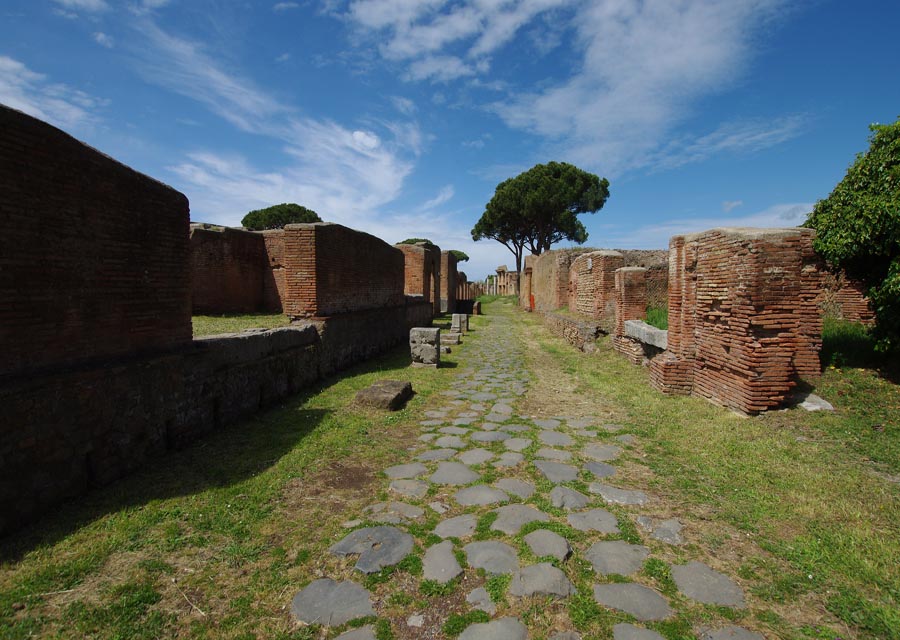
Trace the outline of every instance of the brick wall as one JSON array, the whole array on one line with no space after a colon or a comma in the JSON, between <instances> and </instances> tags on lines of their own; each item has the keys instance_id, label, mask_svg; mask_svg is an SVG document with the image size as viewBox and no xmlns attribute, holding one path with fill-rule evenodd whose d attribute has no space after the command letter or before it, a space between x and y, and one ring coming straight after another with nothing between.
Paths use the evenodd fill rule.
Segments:
<instances>
[{"instance_id":1,"label":"brick wall","mask_svg":"<svg viewBox=\"0 0 900 640\"><path fill-rule=\"evenodd\" d=\"M615 321L615 270L624 266L624 257L620 252L603 250L580 254L572 262L569 269L568 307L570 311L598 320L605 331L610 332Z\"/></svg>"},{"instance_id":2,"label":"brick wall","mask_svg":"<svg viewBox=\"0 0 900 640\"><path fill-rule=\"evenodd\" d=\"M0 331L0 377L79 363L88 360L123 357L138 352L155 352L176 348L191 341L191 315L188 242L189 220L188 201L182 194L105 156L52 126L0 104Z\"/></svg>"},{"instance_id":3,"label":"brick wall","mask_svg":"<svg viewBox=\"0 0 900 640\"><path fill-rule=\"evenodd\" d=\"M575 250L557 250L547 252L535 257L532 263L532 279L531 286L535 304L535 309L539 311L553 311L567 306L568 302L569 269L572 261L583 251Z\"/></svg>"},{"instance_id":4,"label":"brick wall","mask_svg":"<svg viewBox=\"0 0 900 640\"><path fill-rule=\"evenodd\" d=\"M865 286L860 282L849 277L845 273L826 271L823 278L822 297L820 305L823 315L862 323L868 326L874 325L875 317L871 302L865 295Z\"/></svg>"},{"instance_id":5,"label":"brick wall","mask_svg":"<svg viewBox=\"0 0 900 640\"><path fill-rule=\"evenodd\" d=\"M403 253L405 266L404 275L404 293L409 296L421 296L425 301L432 302L434 306L434 313L440 313L441 252L439 246L420 243L415 245L401 244L393 245Z\"/></svg>"},{"instance_id":6,"label":"brick wall","mask_svg":"<svg viewBox=\"0 0 900 640\"><path fill-rule=\"evenodd\" d=\"M243 313L261 310L264 305L264 283L269 270L264 235L255 232L221 227L209 227L205 225L191 225L190 236L191 262L192 306L194 314Z\"/></svg>"},{"instance_id":7,"label":"brick wall","mask_svg":"<svg viewBox=\"0 0 900 640\"><path fill-rule=\"evenodd\" d=\"M626 356L635 364L642 364L644 357L644 349L641 343L627 336L625 332L625 321L630 320L642 320L646 318L647 296L646 277L647 269L640 267L621 267L614 272L614 302L615 324L612 341L614 349Z\"/></svg>"},{"instance_id":8,"label":"brick wall","mask_svg":"<svg viewBox=\"0 0 900 640\"><path fill-rule=\"evenodd\" d=\"M440 311L443 313L455 313L456 301L457 258L448 251L442 251L440 259Z\"/></svg>"},{"instance_id":9,"label":"brick wall","mask_svg":"<svg viewBox=\"0 0 900 640\"><path fill-rule=\"evenodd\" d=\"M665 308L668 303L668 262L660 264L656 264L647 268L646 279L647 301L648 307L661 308Z\"/></svg>"},{"instance_id":10,"label":"brick wall","mask_svg":"<svg viewBox=\"0 0 900 640\"><path fill-rule=\"evenodd\" d=\"M284 233L283 229L263 231L265 255L267 266L263 273L263 310L274 313L282 313L284 306L284 299L286 295L286 273L284 265Z\"/></svg>"},{"instance_id":11,"label":"brick wall","mask_svg":"<svg viewBox=\"0 0 900 640\"><path fill-rule=\"evenodd\" d=\"M669 327L667 352L651 363L651 381L666 391L692 393L745 413L756 413L782 404L800 379L819 375L818 351L821 345L821 318L818 305L821 276L818 260L812 249L813 230L803 229L716 229L699 234L673 237L670 247Z\"/></svg>"},{"instance_id":12,"label":"brick wall","mask_svg":"<svg viewBox=\"0 0 900 640\"><path fill-rule=\"evenodd\" d=\"M356 311L404 305L404 254L400 250L369 234L331 223L287 225L284 229L284 256L286 272L286 288L285 313L293 318L323 317Z\"/></svg>"}]
</instances>

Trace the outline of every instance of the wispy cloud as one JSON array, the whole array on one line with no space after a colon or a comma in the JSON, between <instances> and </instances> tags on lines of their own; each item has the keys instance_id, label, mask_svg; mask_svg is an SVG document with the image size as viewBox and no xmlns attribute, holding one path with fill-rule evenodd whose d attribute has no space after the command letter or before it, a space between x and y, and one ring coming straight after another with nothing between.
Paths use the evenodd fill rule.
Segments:
<instances>
[{"instance_id":1,"label":"wispy cloud","mask_svg":"<svg viewBox=\"0 0 900 640\"><path fill-rule=\"evenodd\" d=\"M93 96L64 84L51 82L45 75L33 71L17 60L4 56L0 56L0 102L65 129L77 129L96 121L96 112L109 102Z\"/></svg>"},{"instance_id":2,"label":"wispy cloud","mask_svg":"<svg viewBox=\"0 0 900 640\"><path fill-rule=\"evenodd\" d=\"M295 2L279 2L274 4L272 8L274 12L281 12L299 8L300 7L299 3Z\"/></svg>"},{"instance_id":3,"label":"wispy cloud","mask_svg":"<svg viewBox=\"0 0 900 640\"><path fill-rule=\"evenodd\" d=\"M110 49L114 47L114 41L112 37L105 33L101 32L96 32L91 35L95 42L106 48L110 48Z\"/></svg>"},{"instance_id":4,"label":"wispy cloud","mask_svg":"<svg viewBox=\"0 0 900 640\"><path fill-rule=\"evenodd\" d=\"M285 52L275 58L275 62L281 63L285 62L291 59L291 54L286 52Z\"/></svg>"},{"instance_id":5,"label":"wispy cloud","mask_svg":"<svg viewBox=\"0 0 900 640\"><path fill-rule=\"evenodd\" d=\"M77 11L98 12L108 10L109 6L105 0L53 0L60 6L72 11Z\"/></svg>"},{"instance_id":6,"label":"wispy cloud","mask_svg":"<svg viewBox=\"0 0 900 640\"><path fill-rule=\"evenodd\" d=\"M417 111L417 106L413 101L407 98L399 96L392 96L390 100L395 109L404 115L411 116Z\"/></svg>"},{"instance_id":7,"label":"wispy cloud","mask_svg":"<svg viewBox=\"0 0 900 640\"><path fill-rule=\"evenodd\" d=\"M461 59L455 56L431 56L416 61L411 64L405 77L411 81L428 80L445 83L463 77L476 75L476 67L466 63Z\"/></svg>"},{"instance_id":8,"label":"wispy cloud","mask_svg":"<svg viewBox=\"0 0 900 640\"><path fill-rule=\"evenodd\" d=\"M451 185L446 185L441 188L436 196L422 204L422 209L429 210L436 208L452 199L455 193L454 187Z\"/></svg>"},{"instance_id":9,"label":"wispy cloud","mask_svg":"<svg viewBox=\"0 0 900 640\"><path fill-rule=\"evenodd\" d=\"M729 213L736 208L742 206L744 201L738 200L732 201L724 201L722 204L722 211L725 213Z\"/></svg>"}]
</instances>

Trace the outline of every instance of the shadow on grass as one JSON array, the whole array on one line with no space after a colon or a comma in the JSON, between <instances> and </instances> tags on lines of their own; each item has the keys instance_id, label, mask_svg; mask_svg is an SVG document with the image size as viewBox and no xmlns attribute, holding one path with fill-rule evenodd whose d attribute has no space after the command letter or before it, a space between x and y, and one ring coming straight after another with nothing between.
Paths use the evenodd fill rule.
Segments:
<instances>
[{"instance_id":1,"label":"shadow on grass","mask_svg":"<svg viewBox=\"0 0 900 640\"><path fill-rule=\"evenodd\" d=\"M153 501L196 494L211 488L228 487L266 472L286 454L300 445L331 414L330 410L304 407L310 399L342 381L373 373L382 373L392 377L400 377L410 364L409 348L401 346L373 359L360 363L321 381L295 395L283 399L252 417L224 427L180 449L146 461L140 469L108 486L95 489L67 501L38 520L0 539L0 562L15 562L34 549L53 545L76 531L109 514L139 510ZM455 361L444 366L456 366Z\"/></svg>"},{"instance_id":2,"label":"shadow on grass","mask_svg":"<svg viewBox=\"0 0 900 640\"><path fill-rule=\"evenodd\" d=\"M876 351L876 342L869 329L860 323L830 318L826 318L823 324L822 337L823 341L820 353L820 362L823 367L833 366L837 368L864 368L877 370L881 377L896 384L900 382L900 365L897 354L888 354Z\"/></svg>"}]
</instances>

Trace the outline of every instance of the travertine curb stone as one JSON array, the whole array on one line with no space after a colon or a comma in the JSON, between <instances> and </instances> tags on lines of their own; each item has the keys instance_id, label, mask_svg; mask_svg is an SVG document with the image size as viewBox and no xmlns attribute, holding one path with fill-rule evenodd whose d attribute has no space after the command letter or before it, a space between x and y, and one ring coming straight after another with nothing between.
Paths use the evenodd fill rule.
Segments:
<instances>
[{"instance_id":1,"label":"travertine curb stone","mask_svg":"<svg viewBox=\"0 0 900 640\"><path fill-rule=\"evenodd\" d=\"M336 582L328 577L314 581L295 595L292 601L291 612L295 619L306 624L320 624L326 626L339 626L353 619L375 615L369 592L361 586L351 581Z\"/></svg>"},{"instance_id":2,"label":"travertine curb stone","mask_svg":"<svg viewBox=\"0 0 900 640\"><path fill-rule=\"evenodd\" d=\"M595 509L577 513L572 513L567 516L568 523L574 528L580 531L597 531L601 533L612 534L619 533L616 518L609 512L603 509Z\"/></svg>"},{"instance_id":3,"label":"travertine curb stone","mask_svg":"<svg viewBox=\"0 0 900 640\"><path fill-rule=\"evenodd\" d=\"M442 538L448 538L452 537L459 538L465 538L471 536L474 532L477 525L477 517L473 514L463 514L440 522L435 528L434 533Z\"/></svg>"},{"instance_id":4,"label":"travertine curb stone","mask_svg":"<svg viewBox=\"0 0 900 640\"><path fill-rule=\"evenodd\" d=\"M614 541L603 541L595 543L585 552L584 556L592 565L595 571L603 575L617 574L627 576L639 570L650 553L649 549L643 546L630 544L623 541L618 540Z\"/></svg>"},{"instance_id":5,"label":"travertine curb stone","mask_svg":"<svg viewBox=\"0 0 900 640\"><path fill-rule=\"evenodd\" d=\"M692 561L685 565L673 565L670 571L678 589L687 597L702 603L741 608L745 607L743 591L733 580L702 563L696 561Z\"/></svg>"},{"instance_id":6,"label":"travertine curb stone","mask_svg":"<svg viewBox=\"0 0 900 640\"><path fill-rule=\"evenodd\" d=\"M589 491L600 495L606 502L624 505L638 506L643 505L648 501L647 495L643 491L621 489L600 483L591 483L589 486Z\"/></svg>"},{"instance_id":7,"label":"travertine curb stone","mask_svg":"<svg viewBox=\"0 0 900 640\"><path fill-rule=\"evenodd\" d=\"M428 470L422 463L410 463L408 464L403 464L390 467L384 471L387 477L393 479L406 479L413 478L427 474Z\"/></svg>"},{"instance_id":8,"label":"travertine curb stone","mask_svg":"<svg viewBox=\"0 0 900 640\"><path fill-rule=\"evenodd\" d=\"M737 626L731 625L717 630L709 629L700 629L699 640L765 640L765 637L761 634Z\"/></svg>"},{"instance_id":9,"label":"travertine curb stone","mask_svg":"<svg viewBox=\"0 0 900 640\"><path fill-rule=\"evenodd\" d=\"M355 397L355 402L364 406L393 411L400 409L413 394L412 384L408 381L386 380L379 380L369 387L358 392Z\"/></svg>"},{"instance_id":10,"label":"travertine curb stone","mask_svg":"<svg viewBox=\"0 0 900 640\"><path fill-rule=\"evenodd\" d=\"M536 460L533 464L547 479L554 483L558 483L569 482L577 479L578 471L574 466L556 462L541 460Z\"/></svg>"},{"instance_id":11,"label":"travertine curb stone","mask_svg":"<svg viewBox=\"0 0 900 640\"><path fill-rule=\"evenodd\" d=\"M474 542L467 545L463 549L466 554L468 564L476 569L480 568L491 574L510 574L518 569L518 560L515 550L507 544L496 541L484 541L482 542Z\"/></svg>"},{"instance_id":12,"label":"travertine curb stone","mask_svg":"<svg viewBox=\"0 0 900 640\"><path fill-rule=\"evenodd\" d=\"M471 487L467 487L459 491L454 495L454 499L461 505L465 506L486 505L508 501L509 497L504 491L485 485L476 485Z\"/></svg>"},{"instance_id":13,"label":"travertine curb stone","mask_svg":"<svg viewBox=\"0 0 900 640\"><path fill-rule=\"evenodd\" d=\"M588 497L581 493L567 487L560 486L556 486L549 494L552 506L559 508L572 509L580 509L586 506L591 501Z\"/></svg>"},{"instance_id":14,"label":"travertine curb stone","mask_svg":"<svg viewBox=\"0 0 900 640\"><path fill-rule=\"evenodd\" d=\"M374 630L374 626L367 625L358 629L347 631L338 636L334 640L377 640Z\"/></svg>"},{"instance_id":15,"label":"travertine curb stone","mask_svg":"<svg viewBox=\"0 0 900 640\"><path fill-rule=\"evenodd\" d=\"M440 462L436 471L430 478L431 483L446 485L464 485L469 484L479 479L480 475L463 464L455 462Z\"/></svg>"},{"instance_id":16,"label":"travertine curb stone","mask_svg":"<svg viewBox=\"0 0 900 640\"><path fill-rule=\"evenodd\" d=\"M504 478L495 482L494 486L510 494L522 499L527 499L531 497L535 491L535 487L531 484L527 482L512 478Z\"/></svg>"},{"instance_id":17,"label":"travertine curb stone","mask_svg":"<svg viewBox=\"0 0 900 640\"><path fill-rule=\"evenodd\" d=\"M552 531L545 529L538 529L524 536L524 540L534 555L540 558L549 556L561 561L563 561L570 556L572 551L569 543L566 539Z\"/></svg>"},{"instance_id":18,"label":"travertine curb stone","mask_svg":"<svg viewBox=\"0 0 900 640\"><path fill-rule=\"evenodd\" d=\"M523 568L513 573L509 588L509 593L514 596L523 597L537 594L562 597L566 597L574 593L574 588L569 580L561 570L549 563L541 563Z\"/></svg>"},{"instance_id":19,"label":"travertine curb stone","mask_svg":"<svg viewBox=\"0 0 900 640\"><path fill-rule=\"evenodd\" d=\"M528 636L527 628L517 619L510 617L506 617L487 623L478 623L471 625L465 629L459 637L459 640L527 640Z\"/></svg>"},{"instance_id":20,"label":"travertine curb stone","mask_svg":"<svg viewBox=\"0 0 900 640\"><path fill-rule=\"evenodd\" d=\"M460 574L462 570L453 552L453 544L449 539L428 548L425 553L423 561L423 578L427 580L434 580L441 584L445 584Z\"/></svg>"},{"instance_id":21,"label":"travertine curb stone","mask_svg":"<svg viewBox=\"0 0 900 640\"><path fill-rule=\"evenodd\" d=\"M514 535L518 533L522 526L531 522L545 522L549 520L549 516L547 514L527 505L513 504L496 509L498 516L490 528L510 535Z\"/></svg>"},{"instance_id":22,"label":"travertine curb stone","mask_svg":"<svg viewBox=\"0 0 900 640\"><path fill-rule=\"evenodd\" d=\"M672 611L664 598L652 589L633 583L617 583L613 584L594 585L594 598L597 603L610 608L626 612L641 621L651 621L662 620L672 615Z\"/></svg>"},{"instance_id":23,"label":"travertine curb stone","mask_svg":"<svg viewBox=\"0 0 900 640\"><path fill-rule=\"evenodd\" d=\"M614 640L666 640L663 636L655 631L639 627L626 623L619 623L613 627L613 636Z\"/></svg>"},{"instance_id":24,"label":"travertine curb stone","mask_svg":"<svg viewBox=\"0 0 900 640\"><path fill-rule=\"evenodd\" d=\"M404 496L420 499L426 495L429 486L424 481L413 479L399 479L391 482L389 486L390 490Z\"/></svg>"},{"instance_id":25,"label":"travertine curb stone","mask_svg":"<svg viewBox=\"0 0 900 640\"><path fill-rule=\"evenodd\" d=\"M405 558L412 550L414 542L412 536L394 527L388 526L376 526L357 530L351 533L330 548L332 554L343 556L360 554L355 568L365 573L373 573L379 571L384 567L396 564Z\"/></svg>"}]
</instances>

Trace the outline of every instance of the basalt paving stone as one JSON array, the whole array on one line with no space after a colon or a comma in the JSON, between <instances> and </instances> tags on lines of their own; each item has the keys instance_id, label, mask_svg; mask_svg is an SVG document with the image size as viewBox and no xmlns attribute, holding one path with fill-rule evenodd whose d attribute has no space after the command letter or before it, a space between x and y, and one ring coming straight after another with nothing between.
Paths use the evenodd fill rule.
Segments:
<instances>
[{"instance_id":1,"label":"basalt paving stone","mask_svg":"<svg viewBox=\"0 0 900 640\"><path fill-rule=\"evenodd\" d=\"M636 442L636 437L631 434L624 434L615 437L616 440L626 445L634 445Z\"/></svg>"},{"instance_id":2,"label":"basalt paving stone","mask_svg":"<svg viewBox=\"0 0 900 640\"><path fill-rule=\"evenodd\" d=\"M619 623L613 627L613 640L667 640L661 635L655 631L637 626L627 623Z\"/></svg>"},{"instance_id":3,"label":"basalt paving stone","mask_svg":"<svg viewBox=\"0 0 900 640\"><path fill-rule=\"evenodd\" d=\"M485 449L477 448L461 452L456 456L459 461L467 465L473 465L482 464L494 458L495 454Z\"/></svg>"},{"instance_id":4,"label":"basalt paving stone","mask_svg":"<svg viewBox=\"0 0 900 640\"><path fill-rule=\"evenodd\" d=\"M582 640L582 636L576 632L572 631L563 631L554 634L550 636L549 640Z\"/></svg>"},{"instance_id":5,"label":"basalt paving stone","mask_svg":"<svg viewBox=\"0 0 900 640\"><path fill-rule=\"evenodd\" d=\"M734 625L730 625L719 629L702 628L698 637L699 640L765 640L763 635Z\"/></svg>"},{"instance_id":6,"label":"basalt paving stone","mask_svg":"<svg viewBox=\"0 0 900 640\"><path fill-rule=\"evenodd\" d=\"M483 392L482 392L471 395L471 400L482 402L480 401L491 401L496 399L497 395L493 393Z\"/></svg>"},{"instance_id":7,"label":"basalt paving stone","mask_svg":"<svg viewBox=\"0 0 900 640\"><path fill-rule=\"evenodd\" d=\"M609 477L615 474L616 468L613 466L606 463L593 461L590 461L584 464L583 468L595 476L599 478Z\"/></svg>"},{"instance_id":8,"label":"basalt paving stone","mask_svg":"<svg viewBox=\"0 0 900 640\"><path fill-rule=\"evenodd\" d=\"M482 412L486 410L486 406L485 405L476 403L477 404L471 404L469 408L473 411Z\"/></svg>"},{"instance_id":9,"label":"basalt paving stone","mask_svg":"<svg viewBox=\"0 0 900 640\"><path fill-rule=\"evenodd\" d=\"M415 479L398 479L391 482L388 489L403 496L419 499L425 496L428 490L428 484L422 481Z\"/></svg>"},{"instance_id":10,"label":"basalt paving stone","mask_svg":"<svg viewBox=\"0 0 900 640\"><path fill-rule=\"evenodd\" d=\"M567 435L566 434L554 431L545 430L540 432L538 435L539 439L545 444L552 446L570 446L575 443L574 439Z\"/></svg>"},{"instance_id":11,"label":"basalt paving stone","mask_svg":"<svg viewBox=\"0 0 900 640\"><path fill-rule=\"evenodd\" d=\"M423 560L423 578L427 580L433 580L441 584L445 584L460 574L462 570L453 552L453 543L448 540L443 541L443 542L433 545L426 550Z\"/></svg>"},{"instance_id":12,"label":"basalt paving stone","mask_svg":"<svg viewBox=\"0 0 900 640\"><path fill-rule=\"evenodd\" d=\"M503 422L507 420L511 416L503 414L491 413L485 416L484 415L484 420L492 422Z\"/></svg>"},{"instance_id":13,"label":"basalt paving stone","mask_svg":"<svg viewBox=\"0 0 900 640\"><path fill-rule=\"evenodd\" d=\"M637 506L643 505L648 501L648 497L644 492L636 490L627 490L621 489L600 483L591 483L588 490L592 493L599 494L608 503Z\"/></svg>"},{"instance_id":14,"label":"basalt paving stone","mask_svg":"<svg viewBox=\"0 0 900 640\"><path fill-rule=\"evenodd\" d=\"M614 433L620 431L624 428L622 425L614 424L604 424L601 428L610 433Z\"/></svg>"},{"instance_id":15,"label":"basalt paving stone","mask_svg":"<svg viewBox=\"0 0 900 640\"><path fill-rule=\"evenodd\" d=\"M410 463L390 467L384 471L385 475L389 478L395 479L412 478L424 475L428 472L427 468L422 463Z\"/></svg>"},{"instance_id":16,"label":"basalt paving stone","mask_svg":"<svg viewBox=\"0 0 900 640\"><path fill-rule=\"evenodd\" d=\"M493 414L494 413L506 415L512 415L513 411L512 407L507 404L497 403L493 405L491 410Z\"/></svg>"},{"instance_id":17,"label":"basalt paving stone","mask_svg":"<svg viewBox=\"0 0 900 640\"><path fill-rule=\"evenodd\" d=\"M531 445L533 441L531 439L523 438L510 438L504 441L504 445L508 450L513 451L520 452Z\"/></svg>"},{"instance_id":18,"label":"basalt paving stone","mask_svg":"<svg viewBox=\"0 0 900 640\"><path fill-rule=\"evenodd\" d=\"M572 513L567 516L567 520L570 526L580 531L595 531L607 534L614 534L619 533L616 517L609 512L603 509L593 509L585 512Z\"/></svg>"},{"instance_id":19,"label":"basalt paving stone","mask_svg":"<svg viewBox=\"0 0 900 640\"><path fill-rule=\"evenodd\" d=\"M460 412L458 415L459 418L474 418L478 416L480 414L477 412L471 411L467 411L465 412Z\"/></svg>"},{"instance_id":20,"label":"basalt paving stone","mask_svg":"<svg viewBox=\"0 0 900 640\"><path fill-rule=\"evenodd\" d=\"M640 621L653 621L662 620L668 617L673 613L665 599L655 591L644 586L633 583L615 583L611 584L593 585L594 598L597 603L610 608L626 612Z\"/></svg>"},{"instance_id":21,"label":"basalt paving stone","mask_svg":"<svg viewBox=\"0 0 900 640\"><path fill-rule=\"evenodd\" d=\"M485 485L476 485L462 489L455 494L454 498L459 504L464 506L487 505L508 501L509 497L504 491Z\"/></svg>"},{"instance_id":22,"label":"basalt paving stone","mask_svg":"<svg viewBox=\"0 0 900 640\"><path fill-rule=\"evenodd\" d=\"M504 431L490 431L488 432L475 432L470 435L470 440L478 442L501 442L512 437L510 434Z\"/></svg>"},{"instance_id":23,"label":"basalt paving stone","mask_svg":"<svg viewBox=\"0 0 900 640\"><path fill-rule=\"evenodd\" d=\"M496 460L491 463L495 468L508 468L515 467L524 461L524 456L522 453L514 452L504 452Z\"/></svg>"},{"instance_id":24,"label":"basalt paving stone","mask_svg":"<svg viewBox=\"0 0 900 640\"><path fill-rule=\"evenodd\" d=\"M620 447L613 445L594 443L587 443L582 450L582 454L586 457L601 462L614 460L620 455L622 451Z\"/></svg>"},{"instance_id":25,"label":"basalt paving stone","mask_svg":"<svg viewBox=\"0 0 900 640\"><path fill-rule=\"evenodd\" d=\"M473 417L461 417L453 420L452 423L453 425L460 426L470 425L477 420Z\"/></svg>"},{"instance_id":26,"label":"basalt paving stone","mask_svg":"<svg viewBox=\"0 0 900 640\"><path fill-rule=\"evenodd\" d=\"M494 423L489 422L485 422L480 425L480 428L484 431L494 431L500 428L501 425Z\"/></svg>"},{"instance_id":27,"label":"basalt paving stone","mask_svg":"<svg viewBox=\"0 0 900 640\"><path fill-rule=\"evenodd\" d=\"M375 615L369 592L360 585L350 581L337 582L329 578L323 578L314 581L296 594L292 600L291 611L295 619L306 624L318 624L326 626L339 626L353 619Z\"/></svg>"},{"instance_id":28,"label":"basalt paving stone","mask_svg":"<svg viewBox=\"0 0 900 640\"><path fill-rule=\"evenodd\" d=\"M547 514L533 507L519 504L512 504L494 510L499 514L497 518L491 526L491 530L500 531L509 535L514 535L518 533L522 526L531 522L546 522L550 519Z\"/></svg>"},{"instance_id":29,"label":"basalt paving stone","mask_svg":"<svg viewBox=\"0 0 900 640\"><path fill-rule=\"evenodd\" d=\"M560 421L555 419L535 419L531 421L539 427L543 429L555 429L561 425Z\"/></svg>"},{"instance_id":30,"label":"basalt paving stone","mask_svg":"<svg viewBox=\"0 0 900 640\"><path fill-rule=\"evenodd\" d=\"M467 445L459 436L451 435L446 435L440 437L433 442L434 446L445 448L464 449Z\"/></svg>"},{"instance_id":31,"label":"basalt paving stone","mask_svg":"<svg viewBox=\"0 0 900 640\"><path fill-rule=\"evenodd\" d=\"M596 424L596 420L589 418L567 418L566 421L569 426L578 429L588 428L592 427Z\"/></svg>"},{"instance_id":32,"label":"basalt paving stone","mask_svg":"<svg viewBox=\"0 0 900 640\"><path fill-rule=\"evenodd\" d=\"M447 435L464 435L470 432L470 430L462 427L452 426L439 428L437 432Z\"/></svg>"},{"instance_id":33,"label":"basalt paving stone","mask_svg":"<svg viewBox=\"0 0 900 640\"><path fill-rule=\"evenodd\" d=\"M576 429L572 432L583 438L587 438L591 439L597 437L597 433L594 431L582 429Z\"/></svg>"},{"instance_id":34,"label":"basalt paving stone","mask_svg":"<svg viewBox=\"0 0 900 640\"><path fill-rule=\"evenodd\" d=\"M498 619L488 623L478 623L468 626L459 636L459 640L527 640L528 636L527 628L516 618L508 617Z\"/></svg>"},{"instance_id":35,"label":"basalt paving stone","mask_svg":"<svg viewBox=\"0 0 900 640\"><path fill-rule=\"evenodd\" d=\"M443 395L449 397L458 397L460 394L460 392L453 390L447 390L440 392L442 396Z\"/></svg>"},{"instance_id":36,"label":"basalt paving stone","mask_svg":"<svg viewBox=\"0 0 900 640\"><path fill-rule=\"evenodd\" d=\"M687 597L702 603L741 608L745 606L743 591L732 579L702 563L696 561L692 561L685 565L672 565L671 570L672 577L678 589Z\"/></svg>"},{"instance_id":37,"label":"basalt paving stone","mask_svg":"<svg viewBox=\"0 0 900 640\"><path fill-rule=\"evenodd\" d=\"M377 640L373 625L367 625L360 628L344 632L335 638L335 640Z\"/></svg>"},{"instance_id":38,"label":"basalt paving stone","mask_svg":"<svg viewBox=\"0 0 900 640\"><path fill-rule=\"evenodd\" d=\"M578 471L575 467L566 464L550 461L538 460L533 462L534 466L549 480L554 483L560 483L573 481L577 479Z\"/></svg>"},{"instance_id":39,"label":"basalt paving stone","mask_svg":"<svg viewBox=\"0 0 900 640\"><path fill-rule=\"evenodd\" d=\"M631 544L617 539L616 541L601 541L593 544L583 555L592 565L595 571L603 575L617 574L627 576L639 570L642 566L645 559L649 556L650 550L645 546Z\"/></svg>"},{"instance_id":40,"label":"basalt paving stone","mask_svg":"<svg viewBox=\"0 0 900 640\"><path fill-rule=\"evenodd\" d=\"M420 426L430 427L439 426L445 424L447 420L441 419L432 419L428 420L420 421Z\"/></svg>"},{"instance_id":41,"label":"basalt paving stone","mask_svg":"<svg viewBox=\"0 0 900 640\"><path fill-rule=\"evenodd\" d=\"M458 453L458 450L447 448L443 448L439 449L434 449L426 451L418 455L416 459L422 461L433 461L446 460L452 457Z\"/></svg>"},{"instance_id":42,"label":"basalt paving stone","mask_svg":"<svg viewBox=\"0 0 900 640\"><path fill-rule=\"evenodd\" d=\"M435 439L438 435L434 433L426 433L419 436L418 440L422 442L428 443Z\"/></svg>"},{"instance_id":43,"label":"basalt paving stone","mask_svg":"<svg viewBox=\"0 0 900 640\"><path fill-rule=\"evenodd\" d=\"M545 595L561 597L566 597L574 593L573 585L562 571L549 563L542 563L522 568L513 573L509 587L509 593L514 596L522 597L534 595Z\"/></svg>"},{"instance_id":44,"label":"basalt paving stone","mask_svg":"<svg viewBox=\"0 0 900 640\"><path fill-rule=\"evenodd\" d=\"M508 424L503 426L503 430L510 432L519 433L531 431L531 428L524 425L516 424Z\"/></svg>"},{"instance_id":45,"label":"basalt paving stone","mask_svg":"<svg viewBox=\"0 0 900 640\"><path fill-rule=\"evenodd\" d=\"M512 478L503 478L494 483L494 486L510 494L522 499L529 499L535 490L534 485L524 481Z\"/></svg>"},{"instance_id":46,"label":"basalt paving stone","mask_svg":"<svg viewBox=\"0 0 900 640\"><path fill-rule=\"evenodd\" d=\"M683 539L680 533L683 527L679 520L675 519L670 519L659 521L655 521L646 516L641 516L636 519L638 524L646 531L650 532L652 538L668 544L675 545L683 544Z\"/></svg>"},{"instance_id":47,"label":"basalt paving stone","mask_svg":"<svg viewBox=\"0 0 900 640\"><path fill-rule=\"evenodd\" d=\"M590 498L579 492L567 487L557 486L549 492L549 496L551 503L554 507L568 509L580 509L586 506L590 502Z\"/></svg>"},{"instance_id":48,"label":"basalt paving stone","mask_svg":"<svg viewBox=\"0 0 900 640\"><path fill-rule=\"evenodd\" d=\"M560 561L564 561L571 554L572 550L568 541L558 534L546 529L538 529L524 536L524 540L534 555L540 558L548 556L553 557Z\"/></svg>"},{"instance_id":49,"label":"basalt paving stone","mask_svg":"<svg viewBox=\"0 0 900 640\"><path fill-rule=\"evenodd\" d=\"M370 520L381 522L397 523L409 520L416 520L424 515L424 510L420 507L401 502L388 502L386 503L376 503L365 508L363 512Z\"/></svg>"},{"instance_id":50,"label":"basalt paving stone","mask_svg":"<svg viewBox=\"0 0 900 640\"><path fill-rule=\"evenodd\" d=\"M355 568L365 573L374 573L385 567L396 564L405 558L412 550L414 542L412 536L394 527L388 526L378 526L356 530L334 545L329 549L332 554L342 556L360 554Z\"/></svg>"},{"instance_id":51,"label":"basalt paving stone","mask_svg":"<svg viewBox=\"0 0 900 640\"><path fill-rule=\"evenodd\" d=\"M428 418L434 419L443 418L447 417L447 411L442 411L430 410L423 413Z\"/></svg>"},{"instance_id":52,"label":"basalt paving stone","mask_svg":"<svg viewBox=\"0 0 900 640\"><path fill-rule=\"evenodd\" d=\"M436 471L430 478L430 481L435 484L448 485L465 485L474 482L480 478L480 475L463 464L455 462L448 462L440 462Z\"/></svg>"},{"instance_id":53,"label":"basalt paving stone","mask_svg":"<svg viewBox=\"0 0 900 640\"><path fill-rule=\"evenodd\" d=\"M471 536L474 532L477 525L477 516L473 514L464 514L443 521L437 524L434 530L435 534L442 538L448 538L452 537L459 538L465 538Z\"/></svg>"},{"instance_id":54,"label":"basalt paving stone","mask_svg":"<svg viewBox=\"0 0 900 640\"><path fill-rule=\"evenodd\" d=\"M466 600L474 609L478 609L484 611L492 616L496 613L496 607L487 591L482 586L474 590L467 595Z\"/></svg>"},{"instance_id":55,"label":"basalt paving stone","mask_svg":"<svg viewBox=\"0 0 900 640\"><path fill-rule=\"evenodd\" d=\"M537 451L535 455L540 458L561 462L565 462L571 460L572 456L570 452L562 450L545 448L542 448Z\"/></svg>"},{"instance_id":56,"label":"basalt paving stone","mask_svg":"<svg viewBox=\"0 0 900 640\"><path fill-rule=\"evenodd\" d=\"M483 541L468 544L462 549L466 554L468 564L477 569L482 569L491 574L510 574L518 569L518 561L516 553L513 547L498 541Z\"/></svg>"}]
</instances>

